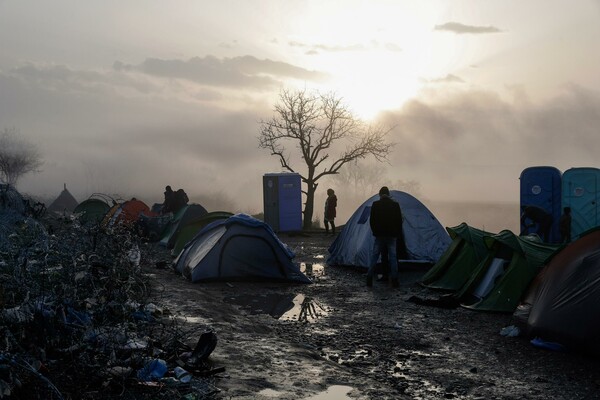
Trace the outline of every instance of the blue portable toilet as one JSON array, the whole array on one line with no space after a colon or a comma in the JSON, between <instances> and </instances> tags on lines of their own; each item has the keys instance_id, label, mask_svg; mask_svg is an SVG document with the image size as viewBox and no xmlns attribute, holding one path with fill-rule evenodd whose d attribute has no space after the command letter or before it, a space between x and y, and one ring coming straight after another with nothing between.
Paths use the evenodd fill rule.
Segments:
<instances>
[{"instance_id":1,"label":"blue portable toilet","mask_svg":"<svg viewBox=\"0 0 600 400\"><path fill-rule=\"evenodd\" d=\"M276 232L283 232L300 231L302 228L302 202L301 179L299 173L268 173L263 175L264 222L268 224Z\"/></svg>"},{"instance_id":2,"label":"blue portable toilet","mask_svg":"<svg viewBox=\"0 0 600 400\"><path fill-rule=\"evenodd\" d=\"M560 235L558 227L559 220L562 212L561 199L562 176L560 170L551 166L532 166L524 169L520 176L520 201L521 211L524 206L536 206L541 208L552 215L553 220L548 242L553 243L560 243ZM530 233L522 221L521 224L521 233L525 234Z\"/></svg>"},{"instance_id":3,"label":"blue portable toilet","mask_svg":"<svg viewBox=\"0 0 600 400\"><path fill-rule=\"evenodd\" d=\"M595 227L600 226L600 208L598 207L600 184L600 169L591 167L578 167L569 169L563 173L562 196L562 207L570 207L572 219L571 230L571 239L575 239L579 237L581 233Z\"/></svg>"}]
</instances>

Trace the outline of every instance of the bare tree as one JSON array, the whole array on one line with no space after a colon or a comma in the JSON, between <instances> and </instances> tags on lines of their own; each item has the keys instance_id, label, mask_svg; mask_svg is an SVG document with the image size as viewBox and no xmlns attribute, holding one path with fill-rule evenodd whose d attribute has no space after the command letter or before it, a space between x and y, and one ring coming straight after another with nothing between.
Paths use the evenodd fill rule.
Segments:
<instances>
[{"instance_id":1,"label":"bare tree","mask_svg":"<svg viewBox=\"0 0 600 400\"><path fill-rule=\"evenodd\" d=\"M36 146L20 136L18 132L15 128L5 128L0 133L0 177L7 183L14 186L22 176L30 172L37 172L43 163L39 152Z\"/></svg>"},{"instance_id":2,"label":"bare tree","mask_svg":"<svg viewBox=\"0 0 600 400\"><path fill-rule=\"evenodd\" d=\"M337 185L344 188L348 191L362 199L366 196L370 196L374 193L377 193L378 189L383 185L383 181L387 180L386 176L381 172L381 168L374 164L369 164L361 163L356 160L347 164L346 167L337 174L334 179Z\"/></svg>"},{"instance_id":3,"label":"bare tree","mask_svg":"<svg viewBox=\"0 0 600 400\"><path fill-rule=\"evenodd\" d=\"M271 154L278 157L282 167L289 172L298 172L307 188L303 192L306 196L304 213L303 229L311 228L314 208L314 197L318 184L318 180L324 176L336 174L346 163L372 155L377 161L385 161L393 144L387 143L385 139L391 128L378 127L367 125L353 115L337 96L331 93L321 94L316 92L310 93L305 90L295 91L283 90L280 94L280 100L274 109L275 116L268 121L261 120L261 130L259 138L259 147L269 150ZM303 174L293 167L291 159L292 153L285 145L293 144L298 150L305 168ZM333 153L338 145L346 148Z\"/></svg>"}]
</instances>

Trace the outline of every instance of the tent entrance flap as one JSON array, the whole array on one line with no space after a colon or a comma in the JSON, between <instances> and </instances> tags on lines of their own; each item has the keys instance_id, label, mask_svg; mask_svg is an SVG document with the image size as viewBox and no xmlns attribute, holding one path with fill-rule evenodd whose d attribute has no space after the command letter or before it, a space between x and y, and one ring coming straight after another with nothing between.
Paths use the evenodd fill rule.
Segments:
<instances>
[{"instance_id":1,"label":"tent entrance flap","mask_svg":"<svg viewBox=\"0 0 600 400\"><path fill-rule=\"evenodd\" d=\"M473 295L479 298L483 298L488 295L496 283L498 279L504 272L508 261L504 259L500 258L494 258L491 263L485 275L478 286L473 293Z\"/></svg>"}]
</instances>

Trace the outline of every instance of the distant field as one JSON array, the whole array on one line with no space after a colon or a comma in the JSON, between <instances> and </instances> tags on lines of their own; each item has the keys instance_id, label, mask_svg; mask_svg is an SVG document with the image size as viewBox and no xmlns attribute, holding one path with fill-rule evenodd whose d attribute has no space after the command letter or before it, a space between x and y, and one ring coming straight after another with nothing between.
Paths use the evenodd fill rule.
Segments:
<instances>
[{"instance_id":1,"label":"distant field","mask_svg":"<svg viewBox=\"0 0 600 400\"><path fill-rule=\"evenodd\" d=\"M497 233L504 229L507 229L518 235L520 228L520 211L518 203L507 203L449 202L437 202L433 201L424 203L437 218L444 227L452 227L464 222L473 227L493 233Z\"/></svg>"}]
</instances>

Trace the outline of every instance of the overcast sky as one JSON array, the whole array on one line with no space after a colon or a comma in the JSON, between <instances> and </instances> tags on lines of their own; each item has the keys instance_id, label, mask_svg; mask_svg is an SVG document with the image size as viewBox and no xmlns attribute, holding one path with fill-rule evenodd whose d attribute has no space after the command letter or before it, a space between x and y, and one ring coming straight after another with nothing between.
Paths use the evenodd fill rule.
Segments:
<instances>
[{"instance_id":1,"label":"overcast sky","mask_svg":"<svg viewBox=\"0 0 600 400\"><path fill-rule=\"evenodd\" d=\"M519 172L531 165L553 165L563 171L576 166L600 166L600 0L376 1L307 1L285 0L153 1L149 0L55 1L0 0L0 129L13 127L38 146L45 160L43 172L23 178L18 188L26 193L57 196L64 182L79 201L96 192L138 197L149 203L161 200L165 184L185 188L191 197L215 193L227 194L241 211L252 212L262 210L262 174L281 170L277 159L258 147L259 120L271 117L273 107L281 88L305 88L336 92L360 118L394 127L389 140L397 143L387 164L381 165L381 175L390 181L417 181L422 195L430 199L519 201Z\"/></svg>"}]
</instances>

